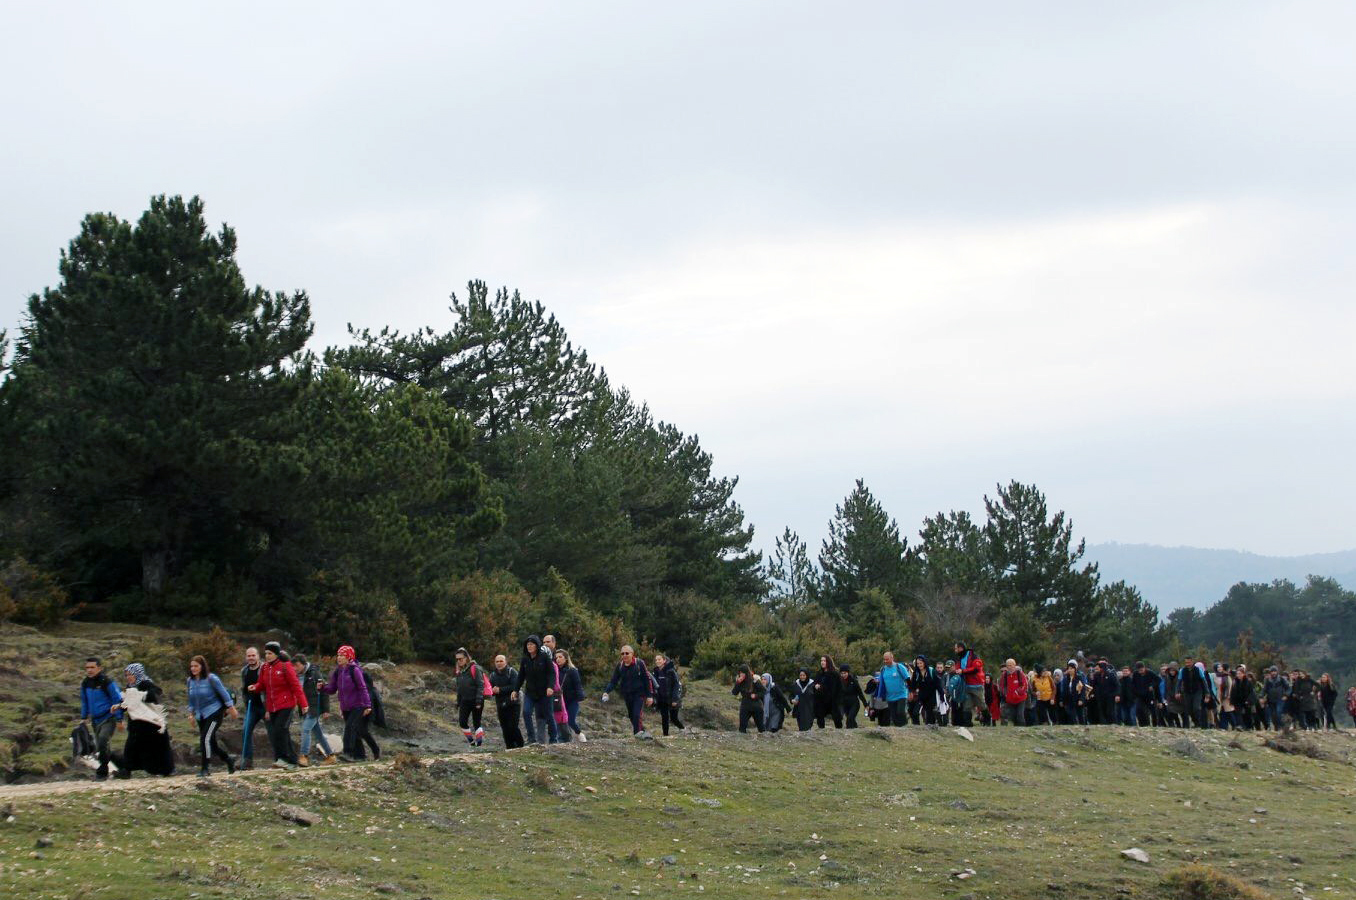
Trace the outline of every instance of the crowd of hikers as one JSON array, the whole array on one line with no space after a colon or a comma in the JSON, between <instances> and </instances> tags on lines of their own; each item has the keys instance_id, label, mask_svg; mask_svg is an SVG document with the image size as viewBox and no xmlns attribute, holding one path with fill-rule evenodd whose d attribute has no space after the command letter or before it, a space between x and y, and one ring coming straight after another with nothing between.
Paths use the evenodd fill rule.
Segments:
<instances>
[{"instance_id":1,"label":"crowd of hikers","mask_svg":"<svg viewBox=\"0 0 1356 900\"><path fill-rule=\"evenodd\" d=\"M816 727L857 728L861 715L881 726L928 725L1111 725L1233 729L1336 728L1337 685L1325 672L1317 680L1304 670L1252 672L1245 666L1185 658L1154 669L1142 662L1120 667L1079 654L1062 666L1025 668L1009 658L992 673L974 650L957 641L953 658L934 664L921 654L905 664L888 651L866 681L824 654L816 667L802 667L787 685L744 664L735 675L731 694L739 698L738 731L779 732L791 718L800 732ZM371 725L385 725L380 694L350 644L338 647L335 668L327 674L301 654L290 657L276 641L246 649L237 691L227 686L202 655L192 657L186 671L187 714L198 733L199 776L207 776L214 761L232 772L253 767L257 726L263 723L276 768L380 758ZM483 712L492 701L506 748L587 739L578 717L586 690L569 652L548 635L527 637L516 668L500 653L486 670L463 647L455 650L453 675L459 728L468 746L484 744ZM81 686L81 721L72 737L76 754L95 757L95 779L126 778L136 771L169 776L175 767L162 691L139 662L125 666L122 687L104 671L99 659L89 658ZM600 698L604 704L619 694L635 736L646 737L643 714L656 711L664 735L681 728L683 685L675 662L660 652L649 666L625 645ZM225 717L242 720L241 752L237 760L222 748L217 735ZM321 727L336 694L343 725L342 747L337 754ZM1346 694L1347 710L1356 725L1356 686ZM113 750L114 734L126 731L124 748Z\"/></svg>"},{"instance_id":2,"label":"crowd of hikers","mask_svg":"<svg viewBox=\"0 0 1356 900\"><path fill-rule=\"evenodd\" d=\"M829 655L819 657L817 668L801 667L789 685L776 683L771 673L758 674L747 664L738 670L732 692L740 698L739 729L777 732L792 718L800 731L827 726L856 728L860 714L882 726L927 725L1111 725L1264 730L1336 728L1337 685L1326 672L1316 680L1305 670L1282 672L1274 665L1258 676L1244 665L1212 664L1186 656L1181 666L1172 661L1154 669L1142 661L1118 667L1105 658L1093 659L1080 654L1062 666L1025 668L1010 658L992 672L974 650L957 641L953 657L935 664L921 654L905 665L886 650L880 668L868 676L864 686L848 665L837 665ZM1356 725L1356 689L1346 692L1347 711Z\"/></svg>"}]
</instances>

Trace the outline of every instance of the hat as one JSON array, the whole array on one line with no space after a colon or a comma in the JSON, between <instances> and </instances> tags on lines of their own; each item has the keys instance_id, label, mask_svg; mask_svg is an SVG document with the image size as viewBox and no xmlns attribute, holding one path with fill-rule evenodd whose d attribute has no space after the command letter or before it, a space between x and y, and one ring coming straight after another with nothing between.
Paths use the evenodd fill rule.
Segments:
<instances>
[{"instance_id":1,"label":"hat","mask_svg":"<svg viewBox=\"0 0 1356 900\"><path fill-rule=\"evenodd\" d=\"M838 668L840 672L845 673L850 673L851 669L849 664L840 664Z\"/></svg>"},{"instance_id":2,"label":"hat","mask_svg":"<svg viewBox=\"0 0 1356 900\"><path fill-rule=\"evenodd\" d=\"M264 646L264 651L267 652L271 651L276 655L281 655L282 651L282 648L280 643L276 641L269 641Z\"/></svg>"},{"instance_id":3,"label":"hat","mask_svg":"<svg viewBox=\"0 0 1356 900\"><path fill-rule=\"evenodd\" d=\"M356 652L352 646L346 644L339 647L336 655L346 655L351 661L356 659Z\"/></svg>"},{"instance_id":4,"label":"hat","mask_svg":"<svg viewBox=\"0 0 1356 900\"><path fill-rule=\"evenodd\" d=\"M1078 664L1076 659L1069 659L1066 665L1072 666L1076 666Z\"/></svg>"}]
</instances>

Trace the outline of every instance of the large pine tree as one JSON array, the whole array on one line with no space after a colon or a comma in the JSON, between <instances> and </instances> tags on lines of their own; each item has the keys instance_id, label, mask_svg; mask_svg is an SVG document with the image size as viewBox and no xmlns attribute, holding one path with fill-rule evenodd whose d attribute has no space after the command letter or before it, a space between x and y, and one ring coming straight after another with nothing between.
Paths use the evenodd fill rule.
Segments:
<instances>
[{"instance_id":1,"label":"large pine tree","mask_svg":"<svg viewBox=\"0 0 1356 900\"><path fill-rule=\"evenodd\" d=\"M865 485L863 479L858 479L852 491L836 509L834 518L829 524L829 536L823 542L819 558L822 574L817 593L819 602L833 612L844 616L858 602L860 592L870 588L882 590L898 608L907 605L912 578L905 539L901 537L898 525Z\"/></svg>"},{"instance_id":2,"label":"large pine tree","mask_svg":"<svg viewBox=\"0 0 1356 900\"><path fill-rule=\"evenodd\" d=\"M67 549L88 565L139 572L144 592L157 596L175 570L186 564L197 534L212 533L215 546L253 541L246 523L292 473L287 456L274 451L287 434L286 416L301 381L291 369L311 334L310 307L305 293L275 294L247 285L235 261L236 237L228 226L210 234L199 199L158 196L134 225L111 214L90 214L60 260L60 285L33 296L19 337L10 394L20 443L18 503L37 510L80 544Z\"/></svg>"}]
</instances>

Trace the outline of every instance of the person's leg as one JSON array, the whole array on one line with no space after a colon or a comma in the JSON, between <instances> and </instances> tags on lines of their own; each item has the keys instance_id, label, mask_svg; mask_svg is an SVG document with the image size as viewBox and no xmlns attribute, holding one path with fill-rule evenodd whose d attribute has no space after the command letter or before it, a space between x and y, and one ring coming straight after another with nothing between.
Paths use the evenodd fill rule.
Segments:
<instances>
[{"instance_id":1,"label":"person's leg","mask_svg":"<svg viewBox=\"0 0 1356 900\"><path fill-rule=\"evenodd\" d=\"M661 724L661 731L663 736L669 736L670 716L670 711L667 705L661 703L658 708Z\"/></svg>"},{"instance_id":2,"label":"person's leg","mask_svg":"<svg viewBox=\"0 0 1356 900\"><path fill-rule=\"evenodd\" d=\"M324 731L321 716L317 715L313 725L313 743L320 748L326 758L331 757L335 755Z\"/></svg>"},{"instance_id":3,"label":"person's leg","mask_svg":"<svg viewBox=\"0 0 1356 900\"><path fill-rule=\"evenodd\" d=\"M97 759L99 764L95 777L101 779L106 778L108 774L108 768L111 757L111 742L116 729L116 720L111 716L94 726L93 733L95 739Z\"/></svg>"},{"instance_id":4,"label":"person's leg","mask_svg":"<svg viewBox=\"0 0 1356 900\"><path fill-rule=\"evenodd\" d=\"M199 749L201 764L200 769L203 774L208 771L210 756L209 731L216 723L210 718L195 718L198 729Z\"/></svg>"},{"instance_id":5,"label":"person's leg","mask_svg":"<svg viewBox=\"0 0 1356 900\"><path fill-rule=\"evenodd\" d=\"M753 718L753 710L742 705L739 712L739 722L738 729L740 733L747 733L749 721Z\"/></svg>"},{"instance_id":6,"label":"person's leg","mask_svg":"<svg viewBox=\"0 0 1356 900\"><path fill-rule=\"evenodd\" d=\"M468 744L472 744L474 740L473 733L470 726L471 713L473 708L473 702L462 700L458 700L458 724L465 740Z\"/></svg>"},{"instance_id":7,"label":"person's leg","mask_svg":"<svg viewBox=\"0 0 1356 900\"><path fill-rule=\"evenodd\" d=\"M472 718L474 742L476 746L482 746L484 737L483 718L484 703L482 698L481 702L473 704Z\"/></svg>"},{"instance_id":8,"label":"person's leg","mask_svg":"<svg viewBox=\"0 0 1356 900\"><path fill-rule=\"evenodd\" d=\"M357 737L358 725L355 714L362 711L351 709L343 713L344 729L342 740L342 754L349 759L362 759L363 751Z\"/></svg>"},{"instance_id":9,"label":"person's leg","mask_svg":"<svg viewBox=\"0 0 1356 900\"><path fill-rule=\"evenodd\" d=\"M762 706L754 707L753 714L753 719L758 733L762 734L765 730Z\"/></svg>"},{"instance_id":10,"label":"person's leg","mask_svg":"<svg viewBox=\"0 0 1356 900\"><path fill-rule=\"evenodd\" d=\"M679 706L672 706L670 709L670 715L674 726L680 730L684 730L685 726L681 722L679 718L681 707Z\"/></svg>"},{"instance_id":11,"label":"person's leg","mask_svg":"<svg viewBox=\"0 0 1356 900\"><path fill-rule=\"evenodd\" d=\"M908 703L907 698L897 700L889 701L890 723L892 727L906 727L908 720L908 714L907 709Z\"/></svg>"},{"instance_id":12,"label":"person's leg","mask_svg":"<svg viewBox=\"0 0 1356 900\"><path fill-rule=\"evenodd\" d=\"M527 743L539 743L535 725L535 704L532 697L524 693L522 697L522 717Z\"/></svg>"},{"instance_id":13,"label":"person's leg","mask_svg":"<svg viewBox=\"0 0 1356 900\"><path fill-rule=\"evenodd\" d=\"M842 712L845 728L854 729L858 728L857 716L858 712L858 706L852 705L843 709Z\"/></svg>"},{"instance_id":14,"label":"person's leg","mask_svg":"<svg viewBox=\"0 0 1356 900\"><path fill-rule=\"evenodd\" d=\"M298 761L295 747L292 742L290 726L293 715L293 708L287 708L273 714L273 723L276 727L279 742L275 749L275 758L280 749L283 761L291 765L297 765Z\"/></svg>"},{"instance_id":15,"label":"person's leg","mask_svg":"<svg viewBox=\"0 0 1356 900\"><path fill-rule=\"evenodd\" d=\"M629 715L633 729L633 734L639 733L644 730L643 723L643 711L645 707L645 696L638 694L626 697L626 701Z\"/></svg>"},{"instance_id":16,"label":"person's leg","mask_svg":"<svg viewBox=\"0 0 1356 900\"><path fill-rule=\"evenodd\" d=\"M843 719L842 712L838 704L833 704L831 707L831 714L836 729L842 729L843 725Z\"/></svg>"},{"instance_id":17,"label":"person's leg","mask_svg":"<svg viewBox=\"0 0 1356 900\"><path fill-rule=\"evenodd\" d=\"M246 703L242 719L242 740L241 759L247 768L252 766L253 754L254 730L261 718L255 703Z\"/></svg>"},{"instance_id":18,"label":"person's leg","mask_svg":"<svg viewBox=\"0 0 1356 900\"><path fill-rule=\"evenodd\" d=\"M225 709L220 709L211 717L213 721L207 737L206 748L210 752L208 758L220 759L226 766L229 774L234 772L234 765L229 754L222 748L219 742L220 725L225 716Z\"/></svg>"},{"instance_id":19,"label":"person's leg","mask_svg":"<svg viewBox=\"0 0 1356 900\"><path fill-rule=\"evenodd\" d=\"M362 710L358 710L358 739L366 744L370 750L374 760L380 759L380 749L370 731L371 718L362 714Z\"/></svg>"},{"instance_id":20,"label":"person's leg","mask_svg":"<svg viewBox=\"0 0 1356 900\"><path fill-rule=\"evenodd\" d=\"M558 743L560 739L559 729L557 729L554 717L553 698L547 697L537 703L535 711L538 719L539 728L548 743Z\"/></svg>"}]
</instances>

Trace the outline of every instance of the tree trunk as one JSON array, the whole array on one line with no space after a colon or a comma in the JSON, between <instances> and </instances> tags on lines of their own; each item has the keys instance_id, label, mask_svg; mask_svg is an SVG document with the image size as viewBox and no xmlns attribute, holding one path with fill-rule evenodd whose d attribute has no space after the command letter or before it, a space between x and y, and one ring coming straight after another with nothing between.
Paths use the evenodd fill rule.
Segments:
<instances>
[{"instance_id":1,"label":"tree trunk","mask_svg":"<svg viewBox=\"0 0 1356 900\"><path fill-rule=\"evenodd\" d=\"M170 553L165 549L150 549L142 551L142 587L144 594L150 597L158 597L163 593L167 577L168 566Z\"/></svg>"}]
</instances>

